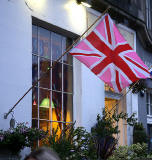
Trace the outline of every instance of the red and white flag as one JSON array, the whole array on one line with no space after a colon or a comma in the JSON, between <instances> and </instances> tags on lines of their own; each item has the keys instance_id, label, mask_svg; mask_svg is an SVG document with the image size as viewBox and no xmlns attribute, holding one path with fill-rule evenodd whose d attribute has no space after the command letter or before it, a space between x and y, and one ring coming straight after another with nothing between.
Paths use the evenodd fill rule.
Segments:
<instances>
[{"instance_id":1,"label":"red and white flag","mask_svg":"<svg viewBox=\"0 0 152 160\"><path fill-rule=\"evenodd\" d=\"M147 67L140 58L135 51L134 51L123 37L108 14L105 14L102 18L100 22L94 30L84 39L77 44L70 52L70 54L77 58L80 61L84 64L95 74L102 80L115 90L115 92L120 92L124 88L128 86L132 83L140 79L142 79L149 78L150 74Z\"/></svg>"}]
</instances>

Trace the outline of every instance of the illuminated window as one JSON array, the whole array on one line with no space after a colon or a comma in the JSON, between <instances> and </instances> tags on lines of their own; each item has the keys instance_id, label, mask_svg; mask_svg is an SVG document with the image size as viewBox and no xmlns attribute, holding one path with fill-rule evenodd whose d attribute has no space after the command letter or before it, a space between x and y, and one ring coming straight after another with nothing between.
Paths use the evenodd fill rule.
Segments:
<instances>
[{"instance_id":1,"label":"illuminated window","mask_svg":"<svg viewBox=\"0 0 152 160\"><path fill-rule=\"evenodd\" d=\"M116 105L118 101L115 99L109 98L105 98L105 111L112 115L114 112L115 109L116 111Z\"/></svg>"},{"instance_id":2,"label":"illuminated window","mask_svg":"<svg viewBox=\"0 0 152 160\"><path fill-rule=\"evenodd\" d=\"M32 126L37 127L49 132L51 134L52 128L56 129L58 127L60 133L65 124L72 123L73 119L73 76L72 57L67 53L55 66L55 67L48 72L47 75L43 76L47 70L51 66L55 63L55 60L57 60L65 50L70 43L71 42L68 38L40 27L33 25L32 28L32 83L36 82L40 77L44 76L41 81L35 87L32 92Z\"/></svg>"},{"instance_id":3,"label":"illuminated window","mask_svg":"<svg viewBox=\"0 0 152 160\"><path fill-rule=\"evenodd\" d=\"M114 89L107 84L105 84L104 87L105 91L112 92L114 92Z\"/></svg>"}]
</instances>

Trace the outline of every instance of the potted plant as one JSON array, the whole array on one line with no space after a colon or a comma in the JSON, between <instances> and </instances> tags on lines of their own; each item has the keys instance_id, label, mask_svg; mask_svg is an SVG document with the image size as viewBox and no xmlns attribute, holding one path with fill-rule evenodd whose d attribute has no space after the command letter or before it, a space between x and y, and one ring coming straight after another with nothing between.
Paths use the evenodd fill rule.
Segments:
<instances>
[{"instance_id":1,"label":"potted plant","mask_svg":"<svg viewBox=\"0 0 152 160\"><path fill-rule=\"evenodd\" d=\"M33 143L36 141L41 139L45 137L47 133L44 131L40 129L28 127L26 123L18 123L16 127L15 128L11 128L5 131L6 130L0 130L0 154L3 158L3 160L5 156L15 156L17 157L22 149L25 147L32 147Z\"/></svg>"}]
</instances>

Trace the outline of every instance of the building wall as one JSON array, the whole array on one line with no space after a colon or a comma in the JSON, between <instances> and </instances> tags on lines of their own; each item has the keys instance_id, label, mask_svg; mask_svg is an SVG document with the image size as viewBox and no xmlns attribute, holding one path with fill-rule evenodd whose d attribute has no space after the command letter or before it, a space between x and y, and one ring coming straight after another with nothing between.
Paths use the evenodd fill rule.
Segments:
<instances>
[{"instance_id":1,"label":"building wall","mask_svg":"<svg viewBox=\"0 0 152 160\"><path fill-rule=\"evenodd\" d=\"M9 127L9 122L11 115L8 116L8 119L4 119L4 113L6 113L32 85L32 16L57 26L68 31L70 31L80 36L86 29L100 14L92 10L86 10L86 8L81 5L78 5L75 0L28 0L1 0L0 3L0 36L1 34L0 41L1 56L0 61L0 71L1 75L0 82L0 95L1 99L0 104L0 129L5 129ZM73 106L74 108L74 120L76 120L76 126L84 126L88 131L95 123L97 114L100 113L105 104L104 103L104 83L97 77L87 68L82 64L74 58L73 60L74 92ZM29 122L29 125L31 125L32 111L32 97L31 92L16 106L14 112L14 116L17 122ZM137 100L137 96L136 98L130 95L130 100L128 97L125 101L127 108L122 108L130 114L137 109L134 105L138 105ZM125 144L128 139L123 139L127 131L127 137L131 137L131 133L128 128L124 127L124 122L121 122L122 129L121 140L121 144ZM129 34L126 32L124 32L126 39ZM139 47L137 48L140 52L142 57L142 51ZM134 42L130 36L130 41ZM134 46L135 44L130 43Z\"/></svg>"},{"instance_id":2,"label":"building wall","mask_svg":"<svg viewBox=\"0 0 152 160\"><path fill-rule=\"evenodd\" d=\"M1 52L0 67L0 71L1 75L0 82L0 95L1 99L0 104L1 108L0 117L0 129L5 129L9 127L9 121L12 115L9 115L7 119L3 118L4 114L10 109L29 88L32 84L32 26L32 16L64 29L72 32L78 35L80 35L84 32L87 27L87 14L86 8L81 5L78 5L75 0L64 0L60 1L52 0L24 0L10 0L8 1L4 0L0 0L0 19L1 17L0 26L0 43ZM97 113L99 113L104 105L104 94L103 83L94 75L82 64L74 58L73 62L74 72L74 120L76 120L78 126L84 126L88 130L94 125L96 118ZM31 126L32 96L30 91L23 100L18 104L14 110L14 116L17 122L28 122Z\"/></svg>"},{"instance_id":3,"label":"building wall","mask_svg":"<svg viewBox=\"0 0 152 160\"><path fill-rule=\"evenodd\" d=\"M0 129L5 129L9 127L9 119L12 117L9 115L8 119L4 119L4 113L8 112L8 111L18 100L26 91L31 85L32 74L31 73L32 63L31 48L32 44L31 37L31 16L26 6L25 5L24 1L20 1L12 0L8 1L4 0L0 0L0 20L1 18L0 25L0 50L1 54L0 63L0 71L1 75L0 82L0 98L1 96L0 105ZM14 112L14 116L17 122L27 122L31 123L31 91L21 102L16 108Z\"/></svg>"},{"instance_id":4,"label":"building wall","mask_svg":"<svg viewBox=\"0 0 152 160\"><path fill-rule=\"evenodd\" d=\"M139 109L139 122L142 122L145 129L147 130L147 117L146 102L146 97L145 93L143 97L139 94L138 98L139 102L139 107L138 105ZM140 41L139 40L138 36L137 39L137 52L146 65L150 68L152 65L152 53L151 53L144 49ZM151 88L151 84L147 86L149 87L150 88ZM148 84L148 81L147 82Z\"/></svg>"},{"instance_id":5,"label":"building wall","mask_svg":"<svg viewBox=\"0 0 152 160\"><path fill-rule=\"evenodd\" d=\"M137 52L140 57L149 68L152 67L152 53L144 49L141 42L140 43L139 39L137 35Z\"/></svg>"}]
</instances>

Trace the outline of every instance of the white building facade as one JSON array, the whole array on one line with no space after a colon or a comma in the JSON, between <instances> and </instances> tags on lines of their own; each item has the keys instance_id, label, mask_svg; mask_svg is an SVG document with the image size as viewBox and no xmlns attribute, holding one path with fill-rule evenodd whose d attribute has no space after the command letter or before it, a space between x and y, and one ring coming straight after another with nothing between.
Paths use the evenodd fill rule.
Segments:
<instances>
[{"instance_id":1,"label":"white building facade","mask_svg":"<svg viewBox=\"0 0 152 160\"><path fill-rule=\"evenodd\" d=\"M11 114L8 115L7 119L4 119L4 114L7 113L32 85L32 80L35 81L32 76L32 70L35 62L37 75L36 79L40 78L42 73L46 68L54 63L55 59L53 59L53 45L58 46L60 41L61 48L59 51L64 51L66 47L67 39L70 39L70 44L88 28L88 26L101 14L93 9L88 9L81 5L77 4L76 0L0 0L0 36L0 49L1 53L0 64L0 71L1 75L0 82L0 95L1 99L0 104L0 129L8 129L10 120L12 118L12 114L15 118L16 122L27 122L31 125L47 130L57 126L52 124L57 122L57 125L61 126L65 123L70 123L76 121L76 126L83 126L89 131L96 122L97 113L101 114L103 108L107 105L111 107L119 100L121 96L117 94L109 92L109 89L105 91L104 83L87 68L76 59L70 60L67 58L63 58L59 65L60 71L56 70L49 73L50 79L45 80L50 82L49 86L45 86L45 81L39 82L36 88L36 92L31 90L15 108ZM128 94L119 105L119 110L127 112L131 115L134 111L138 113L138 107L132 107L134 106L138 106L137 97L130 94ZM123 121L119 123L121 131L119 137L121 145L131 144L132 131ZM136 33L133 31L121 25L119 27L122 33L134 49L136 49ZM50 105L52 108L46 108L42 105L42 99L49 98L52 103ZM52 60L51 58L40 54L44 51L46 53L50 51ZM54 105L59 105L60 107L58 111L53 111L53 107L57 107ZM41 48L37 48L36 53L33 48L34 43ZM49 62L47 63L42 63L48 58ZM32 34L36 41L32 42ZM54 53L59 54L55 48ZM35 109L31 112L33 107L38 107ZM56 113L56 118L52 115ZM39 38L34 36L40 36L40 43ZM54 98L58 99L58 101L52 99ZM56 55L55 58L59 58Z\"/></svg>"}]
</instances>

